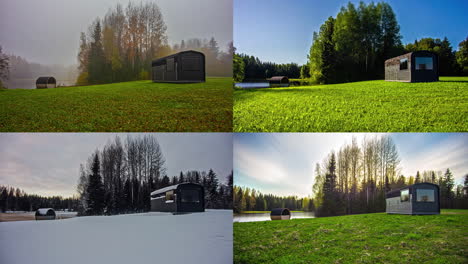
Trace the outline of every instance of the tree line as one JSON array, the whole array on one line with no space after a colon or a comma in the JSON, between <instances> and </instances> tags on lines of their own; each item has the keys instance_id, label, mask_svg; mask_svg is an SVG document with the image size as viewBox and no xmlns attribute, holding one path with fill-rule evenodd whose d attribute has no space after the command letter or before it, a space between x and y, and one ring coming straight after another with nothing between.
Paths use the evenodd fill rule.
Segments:
<instances>
[{"instance_id":1,"label":"tree line","mask_svg":"<svg viewBox=\"0 0 468 264\"><path fill-rule=\"evenodd\" d=\"M313 82L320 83L337 83L363 80L384 79L384 60L406 53L419 50L429 50L439 55L439 69L440 75L451 76L455 75L468 74L468 63L467 44L466 39L459 44L459 51L455 52L446 37L442 40L435 38L424 38L404 46L401 41L400 28L393 10L389 4L384 2L366 4L361 1L357 7L351 3L341 9L335 17L329 17L321 26L319 32L313 32L313 42L308 57L309 75Z\"/></svg>"},{"instance_id":2,"label":"tree line","mask_svg":"<svg viewBox=\"0 0 468 264\"><path fill-rule=\"evenodd\" d=\"M40 208L53 208L56 210L67 210L74 211L78 209L79 201L76 197L64 198L60 196L56 196L48 197L25 193L23 190L9 186L0 185L0 212L13 211L34 211Z\"/></svg>"},{"instance_id":3,"label":"tree line","mask_svg":"<svg viewBox=\"0 0 468 264\"><path fill-rule=\"evenodd\" d=\"M322 164L316 164L313 191L314 202L317 209L316 215L324 216L379 212L385 211L385 205L386 193L391 190L401 188L415 183L426 182L438 184L440 188L440 200L442 208L468 208L468 173L465 177L464 185L455 186L453 173L448 168L445 173L433 171L416 172L416 176L406 177L400 173L400 158L397 150L390 135L371 138L365 138L360 145L354 137L352 142L341 147L338 152L331 152L324 160Z\"/></svg>"},{"instance_id":4,"label":"tree line","mask_svg":"<svg viewBox=\"0 0 468 264\"><path fill-rule=\"evenodd\" d=\"M235 213L240 213L243 211L269 211L275 208L287 208L291 210L311 211L315 211L313 200L307 197L303 198L299 198L296 196L278 196L271 194L263 194L255 189L246 187L234 186L233 197L233 201L234 205L233 208Z\"/></svg>"},{"instance_id":5,"label":"tree line","mask_svg":"<svg viewBox=\"0 0 468 264\"><path fill-rule=\"evenodd\" d=\"M136 80L143 80L150 79L152 60L183 50L192 49L203 52L206 56L207 74L218 76L232 76L232 47L226 53L220 50L217 42L213 37L209 40L191 39L177 44L172 47L168 44L167 29L159 6L154 2L136 4L129 2L125 9L118 3L114 9L109 10L103 19L97 18L90 26L87 34L82 32L80 38L80 46L78 55L79 69L80 74L77 80L78 85L106 83Z\"/></svg>"},{"instance_id":6,"label":"tree line","mask_svg":"<svg viewBox=\"0 0 468 264\"><path fill-rule=\"evenodd\" d=\"M155 190L179 183L188 182L201 184L205 189L205 208L232 208L232 188L233 178L231 172L226 183L220 182L217 174L211 169L207 171L187 171L171 177L167 175L165 167L165 159L161 148L155 136L146 135L142 137L127 136L125 143L117 136L114 141L107 143L102 150L96 150L88 159L86 163L80 165L80 175L77 189L80 199L79 214L84 215L95 215L106 214L110 215L123 213L146 212L150 210L150 193Z\"/></svg>"},{"instance_id":7,"label":"tree line","mask_svg":"<svg viewBox=\"0 0 468 264\"><path fill-rule=\"evenodd\" d=\"M279 64L271 62L263 62L259 60L259 58L245 54L234 54L234 61L233 70L234 78L236 82L247 81L264 80L273 76L287 76L290 78L300 78L301 74L301 68L298 64L294 63Z\"/></svg>"}]
</instances>

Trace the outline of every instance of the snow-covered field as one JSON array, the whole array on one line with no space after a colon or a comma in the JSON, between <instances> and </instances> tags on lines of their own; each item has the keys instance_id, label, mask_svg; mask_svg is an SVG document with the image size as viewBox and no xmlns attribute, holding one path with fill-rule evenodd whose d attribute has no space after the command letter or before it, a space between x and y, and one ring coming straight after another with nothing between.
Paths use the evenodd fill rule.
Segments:
<instances>
[{"instance_id":1,"label":"snow-covered field","mask_svg":"<svg viewBox=\"0 0 468 264\"><path fill-rule=\"evenodd\" d=\"M21 263L53 264L58 263L74 264L91 263L133 264L146 263L213 263L220 264L233 262L232 210L208 210L203 213L176 215L165 213L150 213L127 215L77 217L59 221L32 221L0 222L0 263L10 264Z\"/></svg>"}]
</instances>

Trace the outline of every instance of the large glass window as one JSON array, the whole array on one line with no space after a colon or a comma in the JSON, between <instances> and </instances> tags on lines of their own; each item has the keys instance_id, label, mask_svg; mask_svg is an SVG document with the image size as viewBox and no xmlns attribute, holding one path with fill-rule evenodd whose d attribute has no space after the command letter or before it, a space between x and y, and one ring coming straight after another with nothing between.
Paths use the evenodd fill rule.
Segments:
<instances>
[{"instance_id":1,"label":"large glass window","mask_svg":"<svg viewBox=\"0 0 468 264\"><path fill-rule=\"evenodd\" d=\"M174 191L169 191L167 192L166 193L166 202L174 202Z\"/></svg>"},{"instance_id":2,"label":"large glass window","mask_svg":"<svg viewBox=\"0 0 468 264\"><path fill-rule=\"evenodd\" d=\"M402 59L400 61L400 70L407 70L408 68L408 59L406 58Z\"/></svg>"},{"instance_id":3,"label":"large glass window","mask_svg":"<svg viewBox=\"0 0 468 264\"><path fill-rule=\"evenodd\" d=\"M406 190L402 190L401 193L401 202L404 202L409 201L409 191L407 188Z\"/></svg>"},{"instance_id":4,"label":"large glass window","mask_svg":"<svg viewBox=\"0 0 468 264\"><path fill-rule=\"evenodd\" d=\"M433 70L433 58L431 57L416 57L415 60L415 69L418 70Z\"/></svg>"},{"instance_id":5,"label":"large glass window","mask_svg":"<svg viewBox=\"0 0 468 264\"><path fill-rule=\"evenodd\" d=\"M186 203L198 203L200 202L199 191L195 190L185 190L181 191L181 202Z\"/></svg>"},{"instance_id":6,"label":"large glass window","mask_svg":"<svg viewBox=\"0 0 468 264\"><path fill-rule=\"evenodd\" d=\"M418 189L416 190L417 198L417 202L434 202L435 200L435 191L431 189Z\"/></svg>"}]
</instances>

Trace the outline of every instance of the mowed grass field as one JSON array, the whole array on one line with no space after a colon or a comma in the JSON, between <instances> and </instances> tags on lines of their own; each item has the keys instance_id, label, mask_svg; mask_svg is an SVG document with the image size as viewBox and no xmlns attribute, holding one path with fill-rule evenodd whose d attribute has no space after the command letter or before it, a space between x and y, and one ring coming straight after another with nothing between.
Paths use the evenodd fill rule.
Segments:
<instances>
[{"instance_id":1,"label":"mowed grass field","mask_svg":"<svg viewBox=\"0 0 468 264\"><path fill-rule=\"evenodd\" d=\"M234 93L234 132L241 132L453 132L468 131L468 77L441 77L439 82L427 83L412 83L388 82L381 80L328 85L306 86L283 88L251 89L236 89Z\"/></svg>"},{"instance_id":2,"label":"mowed grass field","mask_svg":"<svg viewBox=\"0 0 468 264\"><path fill-rule=\"evenodd\" d=\"M443 210L441 215L414 216L408 215L388 215L384 213L355 215L306 219L299 219L284 221L272 221L241 223L234 223L234 263L441 263L468 263L468 210Z\"/></svg>"},{"instance_id":3,"label":"mowed grass field","mask_svg":"<svg viewBox=\"0 0 468 264\"><path fill-rule=\"evenodd\" d=\"M233 107L232 84L232 78L207 78L206 83L184 84L162 83L154 83L150 81L138 81L98 85L47 89L31 89L0 90L0 131L5 132L105 132L109 131L178 132L232 132L232 111Z\"/></svg>"}]
</instances>

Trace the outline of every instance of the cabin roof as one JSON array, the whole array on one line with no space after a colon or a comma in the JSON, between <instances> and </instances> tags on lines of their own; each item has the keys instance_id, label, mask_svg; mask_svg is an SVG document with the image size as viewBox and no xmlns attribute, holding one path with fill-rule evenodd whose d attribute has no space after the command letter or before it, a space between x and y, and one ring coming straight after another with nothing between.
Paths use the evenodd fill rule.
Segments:
<instances>
[{"instance_id":1,"label":"cabin roof","mask_svg":"<svg viewBox=\"0 0 468 264\"><path fill-rule=\"evenodd\" d=\"M392 62L397 61L399 62L400 59L407 58L411 58L412 54L418 55L419 54L429 54L436 55L435 53L427 50L418 50L420 51L415 51L407 53L385 60L385 64L392 64Z\"/></svg>"},{"instance_id":2,"label":"cabin roof","mask_svg":"<svg viewBox=\"0 0 468 264\"><path fill-rule=\"evenodd\" d=\"M284 79L288 79L288 77L286 76L274 76L266 80L271 81L280 81Z\"/></svg>"},{"instance_id":3,"label":"cabin roof","mask_svg":"<svg viewBox=\"0 0 468 264\"><path fill-rule=\"evenodd\" d=\"M50 76L41 76L43 77L39 77L36 81L36 84L41 84L56 83L56 79L54 77Z\"/></svg>"},{"instance_id":4,"label":"cabin roof","mask_svg":"<svg viewBox=\"0 0 468 264\"><path fill-rule=\"evenodd\" d=\"M36 210L38 211L37 212L42 215L46 215L49 210L50 210L54 211L53 208L40 208Z\"/></svg>"},{"instance_id":5,"label":"cabin roof","mask_svg":"<svg viewBox=\"0 0 468 264\"><path fill-rule=\"evenodd\" d=\"M157 63L170 58L178 56L185 53L194 53L201 54L203 56L205 55L201 52L193 50L185 50L187 51L183 51L176 53L163 57L156 59L152 61L152 66Z\"/></svg>"},{"instance_id":6,"label":"cabin roof","mask_svg":"<svg viewBox=\"0 0 468 264\"><path fill-rule=\"evenodd\" d=\"M185 185L192 185L201 186L201 185L193 183L187 182L183 183L179 183L181 184L172 185L161 189L156 190L152 192L151 191L151 195L154 195L164 193L168 191L178 189L180 186Z\"/></svg>"},{"instance_id":7,"label":"cabin roof","mask_svg":"<svg viewBox=\"0 0 468 264\"><path fill-rule=\"evenodd\" d=\"M291 215L290 210L286 208L275 208L271 210L271 214L269 215Z\"/></svg>"}]
</instances>

